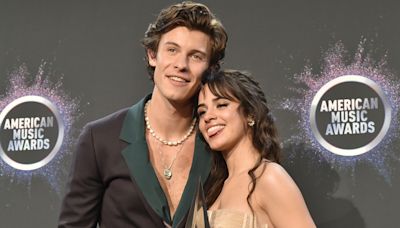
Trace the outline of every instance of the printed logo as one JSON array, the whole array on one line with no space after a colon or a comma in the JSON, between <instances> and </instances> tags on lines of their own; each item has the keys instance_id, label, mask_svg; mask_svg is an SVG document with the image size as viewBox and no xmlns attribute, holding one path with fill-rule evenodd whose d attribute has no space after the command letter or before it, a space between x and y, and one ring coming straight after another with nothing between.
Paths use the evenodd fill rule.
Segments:
<instances>
[{"instance_id":1,"label":"printed logo","mask_svg":"<svg viewBox=\"0 0 400 228\"><path fill-rule=\"evenodd\" d=\"M326 149L335 154L346 156L355 156L365 153L369 151L379 144L386 134L390 126L391 118L391 107L381 87L373 81L368 78L357 75L344 75L331 80L319 89L314 98L311 105L310 118L311 129L318 142Z\"/></svg>"},{"instance_id":2,"label":"printed logo","mask_svg":"<svg viewBox=\"0 0 400 228\"><path fill-rule=\"evenodd\" d=\"M40 96L23 96L13 101L4 108L0 114L0 155L4 162L16 169L23 170L33 170L44 166L52 160L61 147L64 135L64 125L59 112L54 104L45 98Z\"/></svg>"}]
</instances>

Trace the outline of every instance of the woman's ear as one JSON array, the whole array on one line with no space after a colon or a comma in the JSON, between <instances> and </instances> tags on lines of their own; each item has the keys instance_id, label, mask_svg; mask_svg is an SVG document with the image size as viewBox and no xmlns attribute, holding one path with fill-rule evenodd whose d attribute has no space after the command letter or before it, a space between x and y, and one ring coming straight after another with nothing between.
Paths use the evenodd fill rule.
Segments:
<instances>
[{"instance_id":1,"label":"woman's ear","mask_svg":"<svg viewBox=\"0 0 400 228\"><path fill-rule=\"evenodd\" d=\"M248 126L253 127L255 123L254 116L250 115L247 117L247 122Z\"/></svg>"}]
</instances>

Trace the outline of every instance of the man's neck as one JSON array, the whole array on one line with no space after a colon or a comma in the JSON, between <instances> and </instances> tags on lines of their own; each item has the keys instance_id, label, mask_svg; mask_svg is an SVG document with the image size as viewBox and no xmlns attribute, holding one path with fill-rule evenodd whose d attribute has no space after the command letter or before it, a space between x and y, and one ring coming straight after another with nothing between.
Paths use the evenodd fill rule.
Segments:
<instances>
[{"instance_id":1,"label":"man's neck","mask_svg":"<svg viewBox=\"0 0 400 228\"><path fill-rule=\"evenodd\" d=\"M147 108L147 116L152 127L155 132L164 139L173 141L178 140L186 134L190 127L192 123L193 119L193 105L192 101L184 102L176 102L165 99L159 98L161 97L154 94Z\"/></svg>"}]
</instances>

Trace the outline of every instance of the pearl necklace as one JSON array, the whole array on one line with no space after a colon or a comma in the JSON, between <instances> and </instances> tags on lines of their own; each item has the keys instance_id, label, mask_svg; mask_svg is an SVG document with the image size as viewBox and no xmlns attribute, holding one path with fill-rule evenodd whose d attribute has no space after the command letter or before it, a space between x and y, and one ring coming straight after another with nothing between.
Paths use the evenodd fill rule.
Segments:
<instances>
[{"instance_id":1,"label":"pearl necklace","mask_svg":"<svg viewBox=\"0 0 400 228\"><path fill-rule=\"evenodd\" d=\"M150 100L146 102L145 106L144 111L146 126L150 133L155 139L159 141L165 145L172 146L176 146L181 144L189 138L189 137L193 132L196 122L196 121L198 119L194 118L190 127L188 131L185 136L181 139L176 141L169 141L162 138L155 133L150 124L149 119L147 113L148 106L150 102Z\"/></svg>"},{"instance_id":2,"label":"pearl necklace","mask_svg":"<svg viewBox=\"0 0 400 228\"><path fill-rule=\"evenodd\" d=\"M182 150L183 146L182 144L186 141L193 132L196 121L196 118L193 120L189 130L183 138L177 141L170 141L163 139L157 135L150 125L149 119L147 115L147 111L150 100L146 102L145 106L144 111L146 126L152 136L157 140L163 144L169 146L176 146L180 145L180 147L178 151L175 155L170 165L166 167L160 148L158 150L160 153L160 157L162 158L163 168L164 168L163 173L164 177L169 181L172 177L172 167L177 157L178 153Z\"/></svg>"}]
</instances>

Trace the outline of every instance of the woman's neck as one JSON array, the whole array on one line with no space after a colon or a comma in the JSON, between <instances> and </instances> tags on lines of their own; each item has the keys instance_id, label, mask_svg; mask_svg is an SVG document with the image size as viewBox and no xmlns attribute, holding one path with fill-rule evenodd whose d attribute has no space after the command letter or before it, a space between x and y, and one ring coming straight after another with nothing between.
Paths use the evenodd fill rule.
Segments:
<instances>
[{"instance_id":1,"label":"woman's neck","mask_svg":"<svg viewBox=\"0 0 400 228\"><path fill-rule=\"evenodd\" d=\"M223 155L226 162L229 174L228 179L248 172L256 164L260 157L260 153L257 150L253 145L250 139L240 142L232 149L228 151L222 152Z\"/></svg>"}]
</instances>

